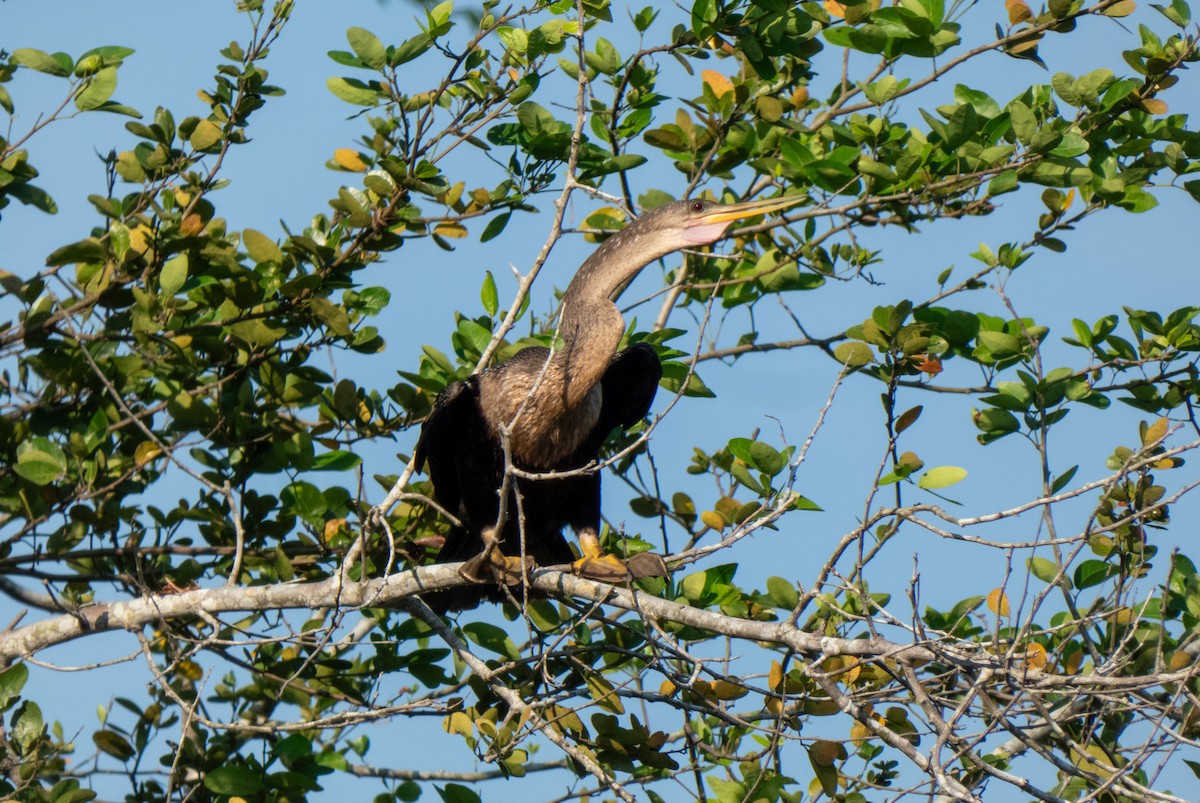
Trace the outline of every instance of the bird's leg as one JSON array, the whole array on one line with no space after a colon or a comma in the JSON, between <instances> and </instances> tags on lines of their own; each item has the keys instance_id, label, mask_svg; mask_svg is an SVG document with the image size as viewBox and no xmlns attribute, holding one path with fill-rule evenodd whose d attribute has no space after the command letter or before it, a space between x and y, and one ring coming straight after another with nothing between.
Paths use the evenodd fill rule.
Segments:
<instances>
[{"instance_id":1,"label":"bird's leg","mask_svg":"<svg viewBox=\"0 0 1200 803\"><path fill-rule=\"evenodd\" d=\"M487 527L480 533L485 546L483 552L465 561L458 571L460 577L473 584L499 584L509 586L519 585L528 577L528 573L535 565L532 557L506 556L499 549L500 543L495 528Z\"/></svg>"},{"instance_id":2,"label":"bird's leg","mask_svg":"<svg viewBox=\"0 0 1200 803\"><path fill-rule=\"evenodd\" d=\"M573 571L580 576L594 580L612 583L626 582L651 576L666 577L670 575L662 556L652 553L640 553L632 556L626 561L602 552L598 535L593 528L588 527L580 530L578 534L582 556L572 564Z\"/></svg>"}]
</instances>

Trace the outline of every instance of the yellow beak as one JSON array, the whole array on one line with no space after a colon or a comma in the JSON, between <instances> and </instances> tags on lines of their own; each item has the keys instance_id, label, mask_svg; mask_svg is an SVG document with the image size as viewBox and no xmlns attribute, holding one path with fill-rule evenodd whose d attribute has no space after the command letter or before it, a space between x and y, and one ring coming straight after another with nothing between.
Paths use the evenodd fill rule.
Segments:
<instances>
[{"instance_id":1,"label":"yellow beak","mask_svg":"<svg viewBox=\"0 0 1200 803\"><path fill-rule=\"evenodd\" d=\"M702 225L731 222L744 219L758 215L767 214L793 206L805 200L805 196L788 196L750 201L728 205L722 205L697 219L697 224Z\"/></svg>"}]
</instances>

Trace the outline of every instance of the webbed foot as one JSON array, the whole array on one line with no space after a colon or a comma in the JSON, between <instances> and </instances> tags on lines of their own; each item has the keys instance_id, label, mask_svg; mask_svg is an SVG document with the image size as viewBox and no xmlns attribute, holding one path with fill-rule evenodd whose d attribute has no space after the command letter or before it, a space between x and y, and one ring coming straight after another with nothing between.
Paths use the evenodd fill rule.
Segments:
<instances>
[{"instance_id":1,"label":"webbed foot","mask_svg":"<svg viewBox=\"0 0 1200 803\"><path fill-rule=\"evenodd\" d=\"M536 565L532 557L508 556L503 554L498 547L498 543L491 530L487 530L482 534L486 545L483 552L467 560L458 570L459 576L468 582L475 584L515 586L520 585L528 580L529 573Z\"/></svg>"},{"instance_id":2,"label":"webbed foot","mask_svg":"<svg viewBox=\"0 0 1200 803\"><path fill-rule=\"evenodd\" d=\"M580 545L583 556L571 564L574 573L587 579L610 583L622 583L647 577L668 577L669 572L662 556L654 553L639 553L630 557L627 561L601 552L598 538L590 534L580 536Z\"/></svg>"}]
</instances>

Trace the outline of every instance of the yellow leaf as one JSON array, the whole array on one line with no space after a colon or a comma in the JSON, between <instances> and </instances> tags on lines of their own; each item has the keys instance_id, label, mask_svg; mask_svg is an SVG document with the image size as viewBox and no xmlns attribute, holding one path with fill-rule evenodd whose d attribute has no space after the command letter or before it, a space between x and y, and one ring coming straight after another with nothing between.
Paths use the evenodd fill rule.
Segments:
<instances>
[{"instance_id":1,"label":"yellow leaf","mask_svg":"<svg viewBox=\"0 0 1200 803\"><path fill-rule=\"evenodd\" d=\"M734 87L730 79L720 73L713 70L703 70L701 73L702 80L712 89L714 95L719 98L726 94L734 91Z\"/></svg>"},{"instance_id":2,"label":"yellow leaf","mask_svg":"<svg viewBox=\"0 0 1200 803\"><path fill-rule=\"evenodd\" d=\"M748 689L739 684L724 680L715 680L712 685L713 695L720 700L731 700L740 698L748 694Z\"/></svg>"},{"instance_id":3,"label":"yellow leaf","mask_svg":"<svg viewBox=\"0 0 1200 803\"><path fill-rule=\"evenodd\" d=\"M1104 9L1101 13L1107 16L1114 17L1124 17L1132 14L1136 7L1136 0L1122 0Z\"/></svg>"},{"instance_id":4,"label":"yellow leaf","mask_svg":"<svg viewBox=\"0 0 1200 803\"><path fill-rule=\"evenodd\" d=\"M130 229L130 250L145 256L149 259L153 259L153 244L155 239L155 235L153 231L147 227L139 224Z\"/></svg>"},{"instance_id":5,"label":"yellow leaf","mask_svg":"<svg viewBox=\"0 0 1200 803\"><path fill-rule=\"evenodd\" d=\"M339 148L334 151L333 159L338 166L348 171L355 172L364 172L369 168L358 152L352 149L346 148Z\"/></svg>"},{"instance_id":6,"label":"yellow leaf","mask_svg":"<svg viewBox=\"0 0 1200 803\"><path fill-rule=\"evenodd\" d=\"M772 661L768 676L768 686L772 691L781 691L784 680L784 674L782 666L778 661Z\"/></svg>"},{"instance_id":7,"label":"yellow leaf","mask_svg":"<svg viewBox=\"0 0 1200 803\"><path fill-rule=\"evenodd\" d=\"M457 223L444 222L437 224L434 228L434 234L448 238L457 239L461 239L466 237L468 233L466 227Z\"/></svg>"},{"instance_id":8,"label":"yellow leaf","mask_svg":"<svg viewBox=\"0 0 1200 803\"><path fill-rule=\"evenodd\" d=\"M873 737L872 731L865 725L857 721L851 726L850 733L850 737L851 741L856 747L861 745L865 741Z\"/></svg>"},{"instance_id":9,"label":"yellow leaf","mask_svg":"<svg viewBox=\"0 0 1200 803\"><path fill-rule=\"evenodd\" d=\"M190 660L182 660L177 665L177 672L183 677L193 681L198 680L203 676L203 671L199 665L195 662Z\"/></svg>"},{"instance_id":10,"label":"yellow leaf","mask_svg":"<svg viewBox=\"0 0 1200 803\"><path fill-rule=\"evenodd\" d=\"M1104 780L1111 778L1114 772L1106 767L1118 766L1118 762L1109 756L1105 750L1098 744L1088 744L1082 753L1071 747L1071 759L1075 766L1083 770L1094 773Z\"/></svg>"},{"instance_id":11,"label":"yellow leaf","mask_svg":"<svg viewBox=\"0 0 1200 803\"><path fill-rule=\"evenodd\" d=\"M782 716L784 711L784 705L782 700L775 697L765 699L765 706L768 712L776 716Z\"/></svg>"},{"instance_id":12,"label":"yellow leaf","mask_svg":"<svg viewBox=\"0 0 1200 803\"><path fill-rule=\"evenodd\" d=\"M326 542L333 540L338 534L341 529L348 521L344 518L335 518L325 522L323 535Z\"/></svg>"},{"instance_id":13,"label":"yellow leaf","mask_svg":"<svg viewBox=\"0 0 1200 803\"><path fill-rule=\"evenodd\" d=\"M1123 606L1116 609L1109 614L1109 618L1118 625L1130 625L1134 620L1134 615L1132 611L1129 607Z\"/></svg>"},{"instance_id":14,"label":"yellow leaf","mask_svg":"<svg viewBox=\"0 0 1200 803\"><path fill-rule=\"evenodd\" d=\"M837 18L844 18L845 14L845 8L841 3L836 0L825 0L823 5L829 16Z\"/></svg>"},{"instance_id":15,"label":"yellow leaf","mask_svg":"<svg viewBox=\"0 0 1200 803\"><path fill-rule=\"evenodd\" d=\"M1002 588L995 588L987 595L986 602L988 609L1000 616L1006 617L1010 615L1010 608L1008 599L1006 594Z\"/></svg>"},{"instance_id":16,"label":"yellow leaf","mask_svg":"<svg viewBox=\"0 0 1200 803\"><path fill-rule=\"evenodd\" d=\"M660 686L659 693L664 696L671 696L675 694L677 687L675 683L669 679L665 679Z\"/></svg>"},{"instance_id":17,"label":"yellow leaf","mask_svg":"<svg viewBox=\"0 0 1200 803\"><path fill-rule=\"evenodd\" d=\"M1068 654L1066 658L1065 670L1067 674L1078 674L1084 657L1084 653L1082 649L1076 649Z\"/></svg>"},{"instance_id":18,"label":"yellow leaf","mask_svg":"<svg viewBox=\"0 0 1200 803\"><path fill-rule=\"evenodd\" d=\"M600 708L615 714L624 714L623 704L613 685L599 675L591 674L586 679L586 684L590 695Z\"/></svg>"},{"instance_id":19,"label":"yellow leaf","mask_svg":"<svg viewBox=\"0 0 1200 803\"><path fill-rule=\"evenodd\" d=\"M438 200L448 206L454 207L459 201L465 188L465 182L461 181L456 183L439 196Z\"/></svg>"},{"instance_id":20,"label":"yellow leaf","mask_svg":"<svg viewBox=\"0 0 1200 803\"><path fill-rule=\"evenodd\" d=\"M138 468L143 468L153 460L162 455L162 451L158 444L151 441L144 441L139 443L135 450L135 462Z\"/></svg>"},{"instance_id":21,"label":"yellow leaf","mask_svg":"<svg viewBox=\"0 0 1200 803\"><path fill-rule=\"evenodd\" d=\"M579 716L574 710L561 706L553 705L546 710L546 719L558 729L581 735L585 732L584 726Z\"/></svg>"},{"instance_id":22,"label":"yellow leaf","mask_svg":"<svg viewBox=\"0 0 1200 803\"><path fill-rule=\"evenodd\" d=\"M721 531L726 527L726 523L723 517L718 513L714 511L703 511L700 515L700 519L705 525L714 530Z\"/></svg>"},{"instance_id":23,"label":"yellow leaf","mask_svg":"<svg viewBox=\"0 0 1200 803\"><path fill-rule=\"evenodd\" d=\"M1026 659L1027 665L1031 668L1041 670L1047 665L1047 652L1044 646L1037 642L1033 642L1027 646L1026 653Z\"/></svg>"},{"instance_id":24,"label":"yellow leaf","mask_svg":"<svg viewBox=\"0 0 1200 803\"><path fill-rule=\"evenodd\" d=\"M1168 420L1164 417L1159 417L1154 423L1147 427L1142 436L1142 443L1144 447L1148 447L1156 445L1166 436L1169 425Z\"/></svg>"},{"instance_id":25,"label":"yellow leaf","mask_svg":"<svg viewBox=\"0 0 1200 803\"><path fill-rule=\"evenodd\" d=\"M1191 665L1193 660L1191 656L1184 650L1179 650L1172 653L1168 663L1168 667L1169 671L1176 672L1185 669Z\"/></svg>"},{"instance_id":26,"label":"yellow leaf","mask_svg":"<svg viewBox=\"0 0 1200 803\"><path fill-rule=\"evenodd\" d=\"M1143 99L1141 106L1147 112L1154 115L1165 115L1168 111L1168 106L1164 101L1154 98Z\"/></svg>"}]
</instances>

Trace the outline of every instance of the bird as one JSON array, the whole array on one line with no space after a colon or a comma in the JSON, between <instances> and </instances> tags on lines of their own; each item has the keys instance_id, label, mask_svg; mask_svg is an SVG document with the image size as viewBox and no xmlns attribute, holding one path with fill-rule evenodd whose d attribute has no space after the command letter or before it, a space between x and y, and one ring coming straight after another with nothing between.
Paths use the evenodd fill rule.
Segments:
<instances>
[{"instance_id":1,"label":"bird","mask_svg":"<svg viewBox=\"0 0 1200 803\"><path fill-rule=\"evenodd\" d=\"M641 341L617 352L626 324L614 301L645 266L674 252L719 241L733 222L783 209L800 201L798 196L787 196L729 204L698 198L673 201L644 213L602 242L578 268L562 297L556 348L526 347L505 362L447 386L437 395L412 453L416 471L428 470L435 500L456 519L435 559L438 564L465 561L458 573L469 584L422 595L437 614L473 608L485 600L502 601L521 588L530 567L568 564L580 576L611 582L668 574L662 556L642 552L625 561L603 553L599 542L601 474L594 467L604 443L616 428L630 429L647 415L663 370L653 346ZM506 464L531 474L566 472L566 476L534 478L506 475ZM562 533L569 524L579 540L581 557L576 558Z\"/></svg>"}]
</instances>

